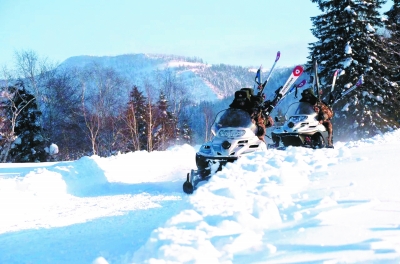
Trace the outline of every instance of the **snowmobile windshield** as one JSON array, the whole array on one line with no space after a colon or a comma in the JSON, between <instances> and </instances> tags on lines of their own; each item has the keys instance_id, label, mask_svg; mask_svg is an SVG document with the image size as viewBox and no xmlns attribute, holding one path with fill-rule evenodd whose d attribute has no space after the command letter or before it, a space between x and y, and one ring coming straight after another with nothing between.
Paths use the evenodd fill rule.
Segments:
<instances>
[{"instance_id":1,"label":"snowmobile windshield","mask_svg":"<svg viewBox=\"0 0 400 264\"><path fill-rule=\"evenodd\" d=\"M255 126L251 118L249 113L243 110L237 109L229 108L218 113L213 124L212 129L212 131L215 135L219 129L224 128L250 128L253 126Z\"/></svg>"},{"instance_id":2,"label":"snowmobile windshield","mask_svg":"<svg viewBox=\"0 0 400 264\"><path fill-rule=\"evenodd\" d=\"M288 119L292 116L301 115L310 115L315 114L315 112L312 105L310 103L304 102L297 102L292 104L291 104L288 109L285 116L287 120Z\"/></svg>"}]
</instances>

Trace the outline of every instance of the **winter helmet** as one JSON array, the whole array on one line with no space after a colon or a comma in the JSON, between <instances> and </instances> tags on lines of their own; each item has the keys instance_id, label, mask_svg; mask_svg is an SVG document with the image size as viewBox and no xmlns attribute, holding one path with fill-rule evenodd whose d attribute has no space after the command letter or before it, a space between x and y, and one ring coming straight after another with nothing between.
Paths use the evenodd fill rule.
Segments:
<instances>
[{"instance_id":1,"label":"winter helmet","mask_svg":"<svg viewBox=\"0 0 400 264\"><path fill-rule=\"evenodd\" d=\"M300 94L304 97L305 96L311 96L309 95L315 96L313 88L310 88L303 90L304 91Z\"/></svg>"},{"instance_id":2,"label":"winter helmet","mask_svg":"<svg viewBox=\"0 0 400 264\"><path fill-rule=\"evenodd\" d=\"M313 88L307 88L309 89L305 89L301 94L302 98L301 97L300 102L307 102L313 105L317 103L317 98L314 93Z\"/></svg>"}]
</instances>

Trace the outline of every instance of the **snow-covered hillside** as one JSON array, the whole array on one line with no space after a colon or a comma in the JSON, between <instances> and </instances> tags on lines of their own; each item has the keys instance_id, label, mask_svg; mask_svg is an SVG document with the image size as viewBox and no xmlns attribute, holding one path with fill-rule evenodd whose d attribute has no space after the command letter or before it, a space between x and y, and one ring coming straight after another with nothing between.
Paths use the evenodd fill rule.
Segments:
<instances>
[{"instance_id":1,"label":"snow-covered hillside","mask_svg":"<svg viewBox=\"0 0 400 264\"><path fill-rule=\"evenodd\" d=\"M335 149L311 149L291 147L284 151L276 150L250 154L227 166L198 188L192 196L182 193L182 184L188 171L195 167L195 148L188 145L178 146L162 152L136 152L107 158L87 157L71 162L16 164L0 164L0 263L264 263L400 263L400 180L397 167L400 153L400 130L361 141L335 144Z\"/></svg>"},{"instance_id":2,"label":"snow-covered hillside","mask_svg":"<svg viewBox=\"0 0 400 264\"><path fill-rule=\"evenodd\" d=\"M194 101L212 101L225 98L233 95L235 91L245 87L253 88L256 69L222 64L218 65L212 65L203 63L201 59L170 55L144 54L124 54L126 55L97 57L95 56L78 56L69 58L60 65L61 69L89 69L94 66L114 69L119 74L133 85L137 85L141 91L147 82L151 83L156 88L161 88L166 82L166 77L170 83L173 78L174 85L184 87L190 98ZM290 67L278 69L272 77L268 85L271 91L273 91L283 84L289 76L291 70ZM264 68L264 73L268 72L269 68Z\"/></svg>"}]
</instances>

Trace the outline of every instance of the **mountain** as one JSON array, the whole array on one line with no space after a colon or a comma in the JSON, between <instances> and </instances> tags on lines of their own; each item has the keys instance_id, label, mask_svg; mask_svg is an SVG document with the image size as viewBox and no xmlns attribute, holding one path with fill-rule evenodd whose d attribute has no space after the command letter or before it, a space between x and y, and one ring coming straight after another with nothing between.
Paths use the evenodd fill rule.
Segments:
<instances>
[{"instance_id":1,"label":"mountain","mask_svg":"<svg viewBox=\"0 0 400 264\"><path fill-rule=\"evenodd\" d=\"M212 101L226 98L233 95L236 90L245 87L254 88L254 79L257 68L253 68L221 64L217 65L213 65L205 63L199 58L194 58L171 55L143 54L125 54L127 55L95 57L97 56L80 56L72 57L64 61L60 66L62 68L69 68L88 69L95 64L105 68L112 68L131 83L143 89L144 83L149 81L156 87L162 86L164 77L172 72L178 84L184 86L194 101ZM272 76L266 89L267 95L281 86L290 74L291 68L280 68L278 67ZM263 75L268 74L268 69L264 68ZM272 59L266 58L271 60L272 65Z\"/></svg>"}]
</instances>

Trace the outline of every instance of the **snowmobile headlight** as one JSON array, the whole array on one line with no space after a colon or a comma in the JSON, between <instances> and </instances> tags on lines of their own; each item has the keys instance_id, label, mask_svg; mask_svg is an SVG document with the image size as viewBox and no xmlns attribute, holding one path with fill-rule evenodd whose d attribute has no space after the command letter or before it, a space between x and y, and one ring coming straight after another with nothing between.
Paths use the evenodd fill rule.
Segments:
<instances>
[{"instance_id":1,"label":"snowmobile headlight","mask_svg":"<svg viewBox=\"0 0 400 264\"><path fill-rule=\"evenodd\" d=\"M234 138L243 136L244 134L245 136L246 131L244 130L220 130L218 133L219 136L222 137Z\"/></svg>"},{"instance_id":2,"label":"snowmobile headlight","mask_svg":"<svg viewBox=\"0 0 400 264\"><path fill-rule=\"evenodd\" d=\"M308 117L306 116L292 116L289 118L289 122L290 121L294 123L297 123L305 121Z\"/></svg>"}]
</instances>

